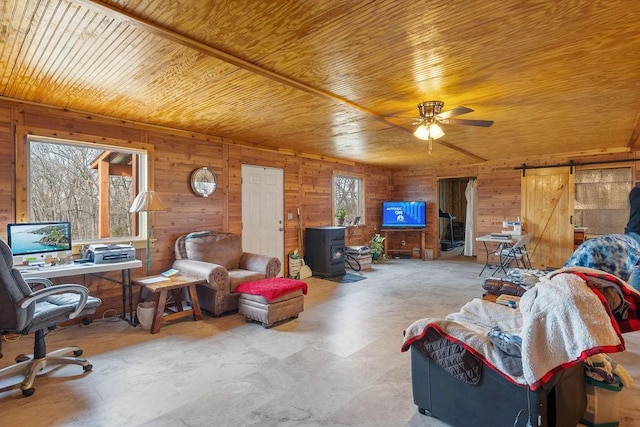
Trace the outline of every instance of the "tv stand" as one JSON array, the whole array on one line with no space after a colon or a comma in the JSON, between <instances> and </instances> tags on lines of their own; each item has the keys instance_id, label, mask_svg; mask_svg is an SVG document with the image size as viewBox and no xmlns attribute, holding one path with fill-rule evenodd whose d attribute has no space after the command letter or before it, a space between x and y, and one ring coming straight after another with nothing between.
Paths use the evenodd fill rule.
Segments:
<instances>
[{"instance_id":1,"label":"tv stand","mask_svg":"<svg viewBox=\"0 0 640 427\"><path fill-rule=\"evenodd\" d=\"M384 253L388 254L402 252L406 252L406 250L388 249L388 233L400 232L409 233L420 233L420 259L426 260L426 253L425 249L426 245L426 229L424 228L415 229L409 228L385 228L381 229L381 233L384 238Z\"/></svg>"}]
</instances>

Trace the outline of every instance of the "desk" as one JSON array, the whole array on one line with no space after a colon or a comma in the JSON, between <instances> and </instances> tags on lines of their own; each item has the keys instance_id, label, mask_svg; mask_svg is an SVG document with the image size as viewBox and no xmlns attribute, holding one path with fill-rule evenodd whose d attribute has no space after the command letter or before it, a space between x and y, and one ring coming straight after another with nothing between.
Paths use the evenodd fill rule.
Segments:
<instances>
[{"instance_id":1,"label":"desk","mask_svg":"<svg viewBox=\"0 0 640 427\"><path fill-rule=\"evenodd\" d=\"M130 261L102 264L87 263L81 264L67 264L58 266L46 267L17 267L23 277L28 278L42 277L47 279L88 274L116 283L122 286L122 313L120 317L129 323L130 325L135 326L133 307L131 269L140 268L143 263L139 260L133 260ZM99 273L114 271L121 270L121 281L100 275ZM126 308L127 290L128 288L129 306L129 318L126 317Z\"/></svg>"},{"instance_id":2,"label":"desk","mask_svg":"<svg viewBox=\"0 0 640 427\"><path fill-rule=\"evenodd\" d=\"M150 276L137 279L132 282L133 284L141 287L140 292L140 299L142 299L143 289L147 290L155 295L156 307L150 333L152 334L159 333L162 322L193 315L194 322L202 319L202 315L200 305L196 289L196 285L206 283L206 279L179 274L167 278L160 276ZM191 300L191 309L184 310L183 304L182 291L185 287L188 289L189 296ZM173 297L174 309L167 307L167 298L169 291ZM164 315L166 310L170 314Z\"/></svg>"},{"instance_id":3,"label":"desk","mask_svg":"<svg viewBox=\"0 0 640 427\"><path fill-rule=\"evenodd\" d=\"M493 235L490 234L482 236L476 238L476 241L483 243L486 254L485 263L479 275L480 277L486 268L494 265L489 262L490 251L487 245L487 242L496 244L495 249L491 252L498 252L503 249L505 245L511 246L517 241L516 238L520 238L522 236L512 236L508 239L491 237Z\"/></svg>"}]
</instances>

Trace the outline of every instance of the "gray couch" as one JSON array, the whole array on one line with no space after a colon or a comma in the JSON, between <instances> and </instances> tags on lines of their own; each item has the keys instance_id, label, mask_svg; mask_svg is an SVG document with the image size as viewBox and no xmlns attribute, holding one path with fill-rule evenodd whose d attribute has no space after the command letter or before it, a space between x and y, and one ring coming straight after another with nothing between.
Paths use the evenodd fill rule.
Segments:
<instances>
[{"instance_id":1,"label":"gray couch","mask_svg":"<svg viewBox=\"0 0 640 427\"><path fill-rule=\"evenodd\" d=\"M212 231L202 231L180 236L175 243L175 261L172 267L184 274L205 278L208 283L196 286L201 308L209 312L214 316L219 316L226 312L238 309L238 300L241 294L234 292L237 285L243 282L275 277L280 273L281 264L278 258L264 255L243 252L240 237L231 233Z\"/></svg>"}]
</instances>

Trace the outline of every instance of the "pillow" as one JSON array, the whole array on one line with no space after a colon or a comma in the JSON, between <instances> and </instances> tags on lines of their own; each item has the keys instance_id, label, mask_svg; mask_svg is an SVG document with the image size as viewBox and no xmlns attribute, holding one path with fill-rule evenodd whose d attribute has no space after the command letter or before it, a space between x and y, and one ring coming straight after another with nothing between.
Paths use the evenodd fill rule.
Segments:
<instances>
[{"instance_id":1,"label":"pillow","mask_svg":"<svg viewBox=\"0 0 640 427\"><path fill-rule=\"evenodd\" d=\"M201 231L199 232L193 232L185 236L185 239L195 238L200 237L212 235L210 231Z\"/></svg>"},{"instance_id":2,"label":"pillow","mask_svg":"<svg viewBox=\"0 0 640 427\"><path fill-rule=\"evenodd\" d=\"M240 237L230 233L214 233L206 232L209 234L185 238L185 250L188 259L218 264L228 269L238 269L242 251Z\"/></svg>"},{"instance_id":3,"label":"pillow","mask_svg":"<svg viewBox=\"0 0 640 427\"><path fill-rule=\"evenodd\" d=\"M484 280L482 287L490 294L495 295L500 295L504 294L516 296L522 296L526 290L525 288L511 281L503 279L489 277Z\"/></svg>"}]
</instances>

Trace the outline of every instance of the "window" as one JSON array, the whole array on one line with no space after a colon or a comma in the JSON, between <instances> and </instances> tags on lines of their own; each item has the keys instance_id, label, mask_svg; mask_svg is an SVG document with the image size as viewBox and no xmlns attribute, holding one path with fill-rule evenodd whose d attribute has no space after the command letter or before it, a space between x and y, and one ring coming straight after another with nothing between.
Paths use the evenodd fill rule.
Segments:
<instances>
[{"instance_id":1,"label":"window","mask_svg":"<svg viewBox=\"0 0 640 427\"><path fill-rule=\"evenodd\" d=\"M361 177L345 175L346 174L334 174L333 180L334 186L334 202L333 207L336 225L353 225L359 216L359 224L364 224L364 205L363 207L364 196L363 181ZM342 222L337 215L342 208L345 214Z\"/></svg>"},{"instance_id":2,"label":"window","mask_svg":"<svg viewBox=\"0 0 640 427\"><path fill-rule=\"evenodd\" d=\"M26 218L29 222L54 221L71 221L73 241L95 241L105 239L113 241L124 238L128 239L141 235L138 225L138 215L129 213L130 205L140 189L146 189L147 155L145 150L130 149L114 146L30 136L27 140L25 151L27 167L26 191L27 195Z\"/></svg>"},{"instance_id":3,"label":"window","mask_svg":"<svg viewBox=\"0 0 640 427\"><path fill-rule=\"evenodd\" d=\"M575 183L575 217L574 222L575 226L587 227L587 235L599 235L619 233L623 233L628 219L629 211L628 198L631 186L632 178L631 168L627 167L620 168L607 168L576 170Z\"/></svg>"}]
</instances>

